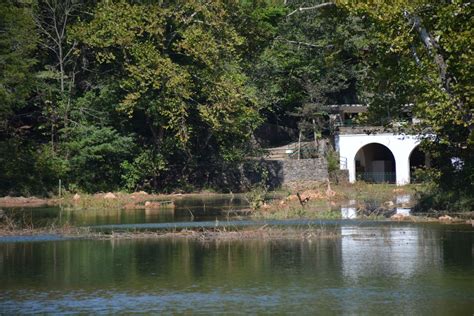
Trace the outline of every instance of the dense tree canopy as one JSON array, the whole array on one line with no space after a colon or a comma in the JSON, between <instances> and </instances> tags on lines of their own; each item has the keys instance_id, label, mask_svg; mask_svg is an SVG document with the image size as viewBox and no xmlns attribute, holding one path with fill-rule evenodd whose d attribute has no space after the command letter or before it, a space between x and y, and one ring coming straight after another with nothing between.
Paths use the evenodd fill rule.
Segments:
<instances>
[{"instance_id":1,"label":"dense tree canopy","mask_svg":"<svg viewBox=\"0 0 474 316\"><path fill-rule=\"evenodd\" d=\"M2 0L0 6L0 192L16 194L53 193L59 178L71 190L97 191L119 189L160 191L218 186L222 189L223 172L249 156L257 156L259 144L269 144L255 131L262 123L283 126L315 140L330 132L327 113L328 104L361 103L370 105L369 113L359 118L361 122L389 126L395 122L407 131L429 135L424 146L436 162L432 175L437 183L436 190L456 192L450 200L460 200L474 190L474 151L472 27L472 5L470 1L348 1L254 0L208 1L190 0L174 1ZM415 126L401 124L408 109L422 122Z\"/></svg>"}]
</instances>

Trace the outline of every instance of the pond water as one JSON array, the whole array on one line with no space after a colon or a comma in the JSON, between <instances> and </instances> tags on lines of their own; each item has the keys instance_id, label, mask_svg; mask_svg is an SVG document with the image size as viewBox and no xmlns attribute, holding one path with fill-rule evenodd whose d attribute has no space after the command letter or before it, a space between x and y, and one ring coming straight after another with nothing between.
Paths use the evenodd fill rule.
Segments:
<instances>
[{"instance_id":1,"label":"pond water","mask_svg":"<svg viewBox=\"0 0 474 316\"><path fill-rule=\"evenodd\" d=\"M192 313L205 314L218 312L236 314L259 313L297 314L330 313L359 314L426 314L471 315L474 311L474 232L471 226L427 224L409 225L396 224L382 225L344 222L333 227L342 237L316 240L282 241L259 240L202 242L182 239L142 240L76 240L0 243L0 314L25 313L132 313Z\"/></svg>"},{"instance_id":2,"label":"pond water","mask_svg":"<svg viewBox=\"0 0 474 316\"><path fill-rule=\"evenodd\" d=\"M342 220L322 220L264 221L267 225L323 226L341 236L315 240L269 240L201 241L181 239L80 240L59 238L54 235L1 237L0 245L0 314L57 313L110 314L135 312L164 314L185 313L200 314L219 313L242 314L325 314L329 313L358 314L427 314L472 315L474 311L474 228L470 225L454 225L403 223L353 220L351 215ZM235 215L225 216L230 211L246 206L242 197L230 200L226 197L200 198L178 200L175 210L134 210L61 211L57 208L14 210L15 216L29 220L36 226L49 225L53 222L67 222L75 225L90 226L97 230L160 229L172 227L237 226L263 225L263 222L255 222ZM350 204L340 212L355 213Z\"/></svg>"},{"instance_id":3,"label":"pond water","mask_svg":"<svg viewBox=\"0 0 474 316\"><path fill-rule=\"evenodd\" d=\"M5 209L7 215L25 226L46 227L53 225L62 225L66 223L75 226L152 224L161 223L198 222L213 221L217 220L224 221L235 219L250 218L242 209L249 207L244 194L231 195L227 194L218 195L199 195L180 198L175 201L175 208L147 209L105 209L69 210L58 207L30 208L13 208ZM372 211L377 210L383 202L378 200L349 200L337 205L326 204L318 206L318 210L325 211L329 209L335 212L340 212L341 219L356 219L360 217L370 215ZM387 217L396 213L410 215L411 208L395 206L390 209L384 209ZM410 196L402 195L396 198L397 205L403 205L409 202ZM361 205L365 205L365 210L358 210Z\"/></svg>"}]
</instances>

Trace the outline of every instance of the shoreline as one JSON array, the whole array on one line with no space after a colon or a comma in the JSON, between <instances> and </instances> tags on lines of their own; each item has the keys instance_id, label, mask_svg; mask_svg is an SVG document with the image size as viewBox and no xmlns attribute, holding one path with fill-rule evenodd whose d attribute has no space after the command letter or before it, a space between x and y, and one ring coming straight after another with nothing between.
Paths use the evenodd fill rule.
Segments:
<instances>
[{"instance_id":1,"label":"shoreline","mask_svg":"<svg viewBox=\"0 0 474 316\"><path fill-rule=\"evenodd\" d=\"M171 200L173 201L184 198L212 196L252 196L252 191L247 192L229 193L222 193L207 191L202 191L186 193L149 193L142 191L128 193L120 192L75 193L67 192L61 197L56 196L50 197L41 197L31 196L27 197L19 196L6 196L0 197L0 208L17 207L41 207L66 205L71 207L86 208L90 206L116 206L124 208L129 208L132 206L140 206L137 208L144 208L138 203L148 201ZM303 185L292 188L283 188L264 192L268 200L286 200L294 201L298 192L304 197L311 198L311 202L318 200L324 200L337 201L362 198L372 198L389 199L398 194L413 194L420 185L407 185L402 187L391 184L378 184L362 183L331 185L324 183L319 183L310 185ZM263 200L261 204L265 204Z\"/></svg>"}]
</instances>

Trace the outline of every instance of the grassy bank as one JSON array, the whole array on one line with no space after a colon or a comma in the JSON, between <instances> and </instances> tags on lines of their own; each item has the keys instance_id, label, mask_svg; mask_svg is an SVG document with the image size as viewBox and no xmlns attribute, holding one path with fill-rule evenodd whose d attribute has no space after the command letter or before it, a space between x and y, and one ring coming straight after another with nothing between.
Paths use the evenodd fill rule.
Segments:
<instances>
[{"instance_id":1,"label":"grassy bank","mask_svg":"<svg viewBox=\"0 0 474 316\"><path fill-rule=\"evenodd\" d=\"M243 212L243 216L250 216L257 219L325 218L330 219L336 219L341 217L341 208L355 209L358 217L374 219L379 218L386 218L395 214L396 208L413 208L418 204L419 198L427 189L425 185L409 185L400 187L392 184L373 184L358 182L354 184L329 185L325 183L294 187L290 190L281 189L277 191L268 192L260 189L242 194L251 209ZM67 210L81 210L126 209L130 210L139 209L175 209L175 202L184 198L210 196L227 196L221 194L205 192L200 192L188 194L149 194L142 191L130 193L121 192L88 194L67 192L60 197L41 199L33 197L8 197L0 198L0 207L29 207L58 206ZM449 214L458 215L454 212L442 212L430 210L430 214L437 216ZM234 195L228 194L230 200ZM241 210L235 210L235 215Z\"/></svg>"},{"instance_id":2,"label":"grassy bank","mask_svg":"<svg viewBox=\"0 0 474 316\"><path fill-rule=\"evenodd\" d=\"M397 208L411 208L416 204L418 193L423 188L418 185L412 185L400 187L388 184L379 184L358 183L354 184L346 184L333 186L326 184L322 184L311 187L299 188L293 191L282 192L276 197L272 194L258 203L253 202L251 205L256 205L252 214L253 217L259 219L282 219L301 218L320 219L338 219L342 217L341 208L349 208L357 212L358 217L373 219L390 217L395 214Z\"/></svg>"}]
</instances>

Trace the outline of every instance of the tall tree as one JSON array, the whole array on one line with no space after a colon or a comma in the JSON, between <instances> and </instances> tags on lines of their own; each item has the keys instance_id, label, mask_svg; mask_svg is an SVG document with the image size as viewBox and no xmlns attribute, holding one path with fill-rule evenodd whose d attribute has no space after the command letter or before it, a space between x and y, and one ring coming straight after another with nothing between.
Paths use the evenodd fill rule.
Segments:
<instances>
[{"instance_id":1,"label":"tall tree","mask_svg":"<svg viewBox=\"0 0 474 316\"><path fill-rule=\"evenodd\" d=\"M36 62L34 55L36 47L36 34L33 23L30 18L31 11L31 7L19 3L21 2L4 0L0 2L0 133L5 132L11 125L12 114L26 105L28 99L31 95L33 87L33 76L32 69Z\"/></svg>"},{"instance_id":2,"label":"tall tree","mask_svg":"<svg viewBox=\"0 0 474 316\"><path fill-rule=\"evenodd\" d=\"M304 1L285 1L286 16L280 23L271 45L261 55L257 67L258 71L255 76L258 83L266 94L265 99L270 110L266 114L270 122L299 128L304 133L310 132L311 137L318 137L324 129L328 128L326 108L330 104L358 102L355 86L358 81L364 74L359 52L368 45L368 40L364 33L366 24L362 18L350 16L346 11L333 6L323 6L318 10L308 10L301 14L295 14ZM299 118L299 123L295 124L295 117Z\"/></svg>"},{"instance_id":3,"label":"tall tree","mask_svg":"<svg viewBox=\"0 0 474 316\"><path fill-rule=\"evenodd\" d=\"M73 99L73 93L75 86L75 79L77 71L77 54L76 47L77 43L68 36L68 30L71 26L79 17L79 11L83 5L83 1L77 0L38 0L33 15L33 20L36 26L39 36L39 44L42 54L41 53L43 67L37 76L43 83L39 91L39 96L44 104L44 113L49 122L50 129L51 145L54 150L54 144L58 139L58 132L62 130L66 132L70 119L70 115Z\"/></svg>"},{"instance_id":4,"label":"tall tree","mask_svg":"<svg viewBox=\"0 0 474 316\"><path fill-rule=\"evenodd\" d=\"M103 2L98 5L91 20L80 24L74 28L74 38L81 42L81 47L95 57L94 65L99 73L107 74L103 83L113 88L118 97L117 111L129 117L129 122L134 122L131 130L139 134L144 146L150 149L155 157L162 157L167 165L181 165L179 174L185 176L189 171L188 166L211 162L213 156L231 160L242 156L254 128L259 122L258 105L247 79L241 68L238 48L244 41L231 24L223 2L184 1L177 3L131 3L120 1L112 3ZM158 177L153 176L153 187L159 187Z\"/></svg>"}]
</instances>

